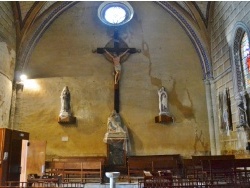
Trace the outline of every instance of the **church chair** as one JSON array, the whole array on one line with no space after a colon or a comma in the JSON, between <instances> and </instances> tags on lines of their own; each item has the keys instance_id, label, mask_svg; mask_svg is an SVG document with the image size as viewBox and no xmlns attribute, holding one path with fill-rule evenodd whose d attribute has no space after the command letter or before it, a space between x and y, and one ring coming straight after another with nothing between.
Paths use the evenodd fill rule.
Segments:
<instances>
[{"instance_id":1,"label":"church chair","mask_svg":"<svg viewBox=\"0 0 250 188\"><path fill-rule=\"evenodd\" d=\"M215 159L213 160L209 160L209 169L210 167L208 174L209 178L213 183L213 181L217 181L220 183L228 185L234 185L235 183L235 172L234 163L234 159L230 159L226 160L222 159Z\"/></svg>"},{"instance_id":2,"label":"church chair","mask_svg":"<svg viewBox=\"0 0 250 188\"><path fill-rule=\"evenodd\" d=\"M48 173L47 174L51 175L52 176L62 176L63 179L64 177L64 165L65 163L63 162L53 161L51 165L51 170L46 172Z\"/></svg>"},{"instance_id":3,"label":"church chair","mask_svg":"<svg viewBox=\"0 0 250 188\"><path fill-rule=\"evenodd\" d=\"M194 164L192 159L183 159L182 161L183 177L186 178L194 178L195 176L195 171Z\"/></svg>"},{"instance_id":4,"label":"church chair","mask_svg":"<svg viewBox=\"0 0 250 188\"><path fill-rule=\"evenodd\" d=\"M127 162L128 168L128 179L129 183L131 183L131 179L134 178L138 179L143 178L144 174L143 172L146 171L152 171L152 163L151 161L135 160L130 160Z\"/></svg>"},{"instance_id":5,"label":"church chair","mask_svg":"<svg viewBox=\"0 0 250 188\"><path fill-rule=\"evenodd\" d=\"M173 175L173 176L177 176L181 177L180 176L178 165L176 160L174 160L168 159L170 160L157 161L153 161L152 164L152 171L155 172L162 172L160 171L164 172L171 171Z\"/></svg>"},{"instance_id":6,"label":"church chair","mask_svg":"<svg viewBox=\"0 0 250 188\"><path fill-rule=\"evenodd\" d=\"M82 164L79 162L65 162L64 165L64 176L63 181L66 182L82 182L83 177L82 176Z\"/></svg>"},{"instance_id":7,"label":"church chair","mask_svg":"<svg viewBox=\"0 0 250 188\"><path fill-rule=\"evenodd\" d=\"M235 164L235 171L237 183L238 182L241 184L246 183L250 184L250 159L235 159L234 166ZM250 188L250 185L249 186Z\"/></svg>"},{"instance_id":8,"label":"church chair","mask_svg":"<svg viewBox=\"0 0 250 188\"><path fill-rule=\"evenodd\" d=\"M88 161L82 162L82 178L84 181L85 183L88 179L90 182L90 180L96 182L103 183L103 166L101 161L95 161L93 160L91 161L92 160Z\"/></svg>"}]
</instances>

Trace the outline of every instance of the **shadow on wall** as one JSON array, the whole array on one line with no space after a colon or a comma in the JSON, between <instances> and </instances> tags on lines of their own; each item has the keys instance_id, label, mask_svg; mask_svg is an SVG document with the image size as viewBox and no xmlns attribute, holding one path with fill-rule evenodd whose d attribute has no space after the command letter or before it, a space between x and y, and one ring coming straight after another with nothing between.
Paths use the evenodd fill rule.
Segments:
<instances>
[{"instance_id":1,"label":"shadow on wall","mask_svg":"<svg viewBox=\"0 0 250 188\"><path fill-rule=\"evenodd\" d=\"M200 144L203 149L204 153L201 155L210 155L210 153L209 144L204 141L205 140L203 136L203 132L201 130L198 134L198 130L195 130L195 134L194 147L194 155L196 155L200 154L201 151L198 151L197 148L198 144L199 146Z\"/></svg>"},{"instance_id":2,"label":"shadow on wall","mask_svg":"<svg viewBox=\"0 0 250 188\"><path fill-rule=\"evenodd\" d=\"M132 129L127 128L128 130L128 150L127 154L128 156L133 155L135 155L136 148L143 148L142 142L140 140L136 135L135 133L130 130ZM135 140L137 140L137 144L135 146Z\"/></svg>"},{"instance_id":3,"label":"shadow on wall","mask_svg":"<svg viewBox=\"0 0 250 188\"><path fill-rule=\"evenodd\" d=\"M173 88L170 92L169 90L169 103L179 109L180 111L186 119L195 119L194 111L193 110L192 105L191 107L185 106L184 106L178 98L178 95L176 91L176 83L177 82L173 81ZM191 99L190 100L191 102Z\"/></svg>"}]
</instances>

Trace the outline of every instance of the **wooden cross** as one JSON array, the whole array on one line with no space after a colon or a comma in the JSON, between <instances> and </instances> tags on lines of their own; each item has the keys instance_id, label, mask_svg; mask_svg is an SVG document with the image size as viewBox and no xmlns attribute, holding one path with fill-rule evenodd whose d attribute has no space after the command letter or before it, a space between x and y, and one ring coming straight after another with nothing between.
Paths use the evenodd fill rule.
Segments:
<instances>
[{"instance_id":1,"label":"wooden cross","mask_svg":"<svg viewBox=\"0 0 250 188\"><path fill-rule=\"evenodd\" d=\"M128 53L132 54L133 53L140 52L140 50L138 50L135 48L128 48L120 47L120 44L122 40L119 37L118 32L115 28L114 35L113 46L112 48L108 47L101 48L97 48L95 52L100 53L100 54L107 53L110 57L112 52L118 56L123 53ZM118 114L119 112L119 79L118 81L115 74L114 95L114 111L115 109ZM121 64L119 63L121 62L115 62L115 56L113 59L114 66L116 70L115 64L117 63ZM120 59L118 60L120 61Z\"/></svg>"}]
</instances>

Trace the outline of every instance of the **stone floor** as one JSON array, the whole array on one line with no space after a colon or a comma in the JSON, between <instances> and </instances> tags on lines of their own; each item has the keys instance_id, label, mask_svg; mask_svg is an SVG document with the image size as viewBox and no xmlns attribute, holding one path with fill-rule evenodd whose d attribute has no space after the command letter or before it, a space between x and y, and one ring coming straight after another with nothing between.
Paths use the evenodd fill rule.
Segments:
<instances>
[{"instance_id":1,"label":"stone floor","mask_svg":"<svg viewBox=\"0 0 250 188\"><path fill-rule=\"evenodd\" d=\"M88 183L86 184L85 184L84 188L109 188L110 186L110 184L108 183L103 184L93 183ZM136 183L129 183L131 184L127 183L116 183L116 188L138 188L138 184Z\"/></svg>"},{"instance_id":2,"label":"stone floor","mask_svg":"<svg viewBox=\"0 0 250 188\"><path fill-rule=\"evenodd\" d=\"M72 184L68 184L67 183L60 185L59 187L76 188L74 187L81 188L110 188L110 184L108 183L101 184L99 183L94 183L78 184L79 183ZM129 183L120 182L116 183L116 188L139 188L138 183ZM45 186L48 187L58 187L58 186L52 185L54 186L49 185L51 186Z\"/></svg>"}]
</instances>

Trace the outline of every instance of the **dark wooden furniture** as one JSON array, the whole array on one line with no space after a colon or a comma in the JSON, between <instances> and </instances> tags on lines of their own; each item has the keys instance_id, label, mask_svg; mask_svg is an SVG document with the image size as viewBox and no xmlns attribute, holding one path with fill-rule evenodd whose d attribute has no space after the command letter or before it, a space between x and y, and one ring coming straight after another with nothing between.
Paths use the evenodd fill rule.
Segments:
<instances>
[{"instance_id":1,"label":"dark wooden furniture","mask_svg":"<svg viewBox=\"0 0 250 188\"><path fill-rule=\"evenodd\" d=\"M194 178L195 176L195 169L194 164L192 159L182 159L182 166L183 178Z\"/></svg>"},{"instance_id":2,"label":"dark wooden furniture","mask_svg":"<svg viewBox=\"0 0 250 188\"><path fill-rule=\"evenodd\" d=\"M21 158L22 144L22 140L29 140L29 133L21 131L8 129L6 128L0 128L0 143L1 141L0 148L0 178L0 185L4 185L6 181L20 181L21 165Z\"/></svg>"},{"instance_id":3,"label":"dark wooden furniture","mask_svg":"<svg viewBox=\"0 0 250 188\"><path fill-rule=\"evenodd\" d=\"M179 174L179 169L177 160L171 159L165 159L167 160L159 161L161 160L157 161L159 160L152 161L152 171L156 172L160 172L169 171L171 172L173 176L178 176Z\"/></svg>"},{"instance_id":4,"label":"dark wooden furniture","mask_svg":"<svg viewBox=\"0 0 250 188\"><path fill-rule=\"evenodd\" d=\"M249 184L250 182L250 158L246 158L248 159L235 159L234 163L236 179L238 182L247 183Z\"/></svg>"},{"instance_id":5,"label":"dark wooden furniture","mask_svg":"<svg viewBox=\"0 0 250 188\"><path fill-rule=\"evenodd\" d=\"M128 163L128 180L130 184L132 179L132 178L136 178L137 179L143 178L144 174L143 171L152 171L152 161L148 161L134 160L129 160Z\"/></svg>"},{"instance_id":6,"label":"dark wooden furniture","mask_svg":"<svg viewBox=\"0 0 250 188\"><path fill-rule=\"evenodd\" d=\"M194 167L194 174L195 178L203 178L204 174L205 168L209 168L209 161L212 160L233 160L235 159L235 155L202 155L200 156L192 156L192 159Z\"/></svg>"},{"instance_id":7,"label":"dark wooden furniture","mask_svg":"<svg viewBox=\"0 0 250 188\"><path fill-rule=\"evenodd\" d=\"M1 128L0 131L0 165L0 184L1 186L4 185L7 179L9 164L9 154L11 139L11 135L12 131L9 129Z\"/></svg>"},{"instance_id":8,"label":"dark wooden furniture","mask_svg":"<svg viewBox=\"0 0 250 188\"><path fill-rule=\"evenodd\" d=\"M161 155L141 156L131 156L127 157L128 180L130 183L132 178L139 179L143 177L143 171L164 171L171 170L174 174L175 175L179 175L181 170L181 158L179 154L175 154L171 155Z\"/></svg>"},{"instance_id":9,"label":"dark wooden furniture","mask_svg":"<svg viewBox=\"0 0 250 188\"><path fill-rule=\"evenodd\" d=\"M158 188L156 187L163 188L168 188L173 186L173 177L171 172L160 172L162 173L155 172L157 173L151 172L152 174L152 176L146 176L144 175L143 183L143 187L146 188ZM141 188L141 185L140 186Z\"/></svg>"},{"instance_id":10,"label":"dark wooden furniture","mask_svg":"<svg viewBox=\"0 0 250 188\"><path fill-rule=\"evenodd\" d=\"M88 181L91 181L103 183L104 170L105 160L106 162L106 157L61 157L63 158L59 158L53 159L53 160L50 165L50 169L45 171L50 175L61 175L62 177L62 182L79 182L84 183Z\"/></svg>"},{"instance_id":11,"label":"dark wooden furniture","mask_svg":"<svg viewBox=\"0 0 250 188\"><path fill-rule=\"evenodd\" d=\"M207 179L211 180L213 182L219 181L224 184L230 185L234 185L235 183L235 174L234 163L235 159L211 159L213 160L209 160L207 164L205 165L206 167L206 171L205 171L207 175Z\"/></svg>"},{"instance_id":12,"label":"dark wooden furniture","mask_svg":"<svg viewBox=\"0 0 250 188\"><path fill-rule=\"evenodd\" d=\"M63 165L63 169L62 174L63 178L63 182L83 182L83 178L82 163L80 162L64 162Z\"/></svg>"},{"instance_id":13,"label":"dark wooden furniture","mask_svg":"<svg viewBox=\"0 0 250 188\"><path fill-rule=\"evenodd\" d=\"M54 185L53 187L57 185L59 186L60 185L59 178L34 178L30 179L27 179L27 185L31 187L34 185L34 186L39 187L45 187L45 184L47 188L49 184L51 187L51 184Z\"/></svg>"}]
</instances>

